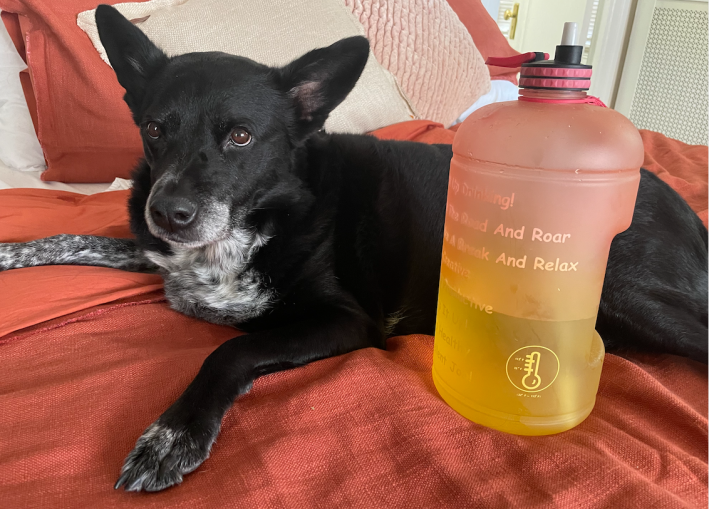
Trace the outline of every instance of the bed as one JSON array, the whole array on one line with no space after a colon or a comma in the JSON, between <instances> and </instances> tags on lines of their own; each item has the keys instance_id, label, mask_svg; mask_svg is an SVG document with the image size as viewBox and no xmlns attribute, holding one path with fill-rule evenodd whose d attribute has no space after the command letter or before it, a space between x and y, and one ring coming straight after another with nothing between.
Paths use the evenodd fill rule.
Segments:
<instances>
[{"instance_id":1,"label":"bed","mask_svg":"<svg viewBox=\"0 0 709 509\"><path fill-rule=\"evenodd\" d=\"M144 429L180 395L211 350L241 332L182 316L167 306L160 277L95 267L49 266L0 272L0 508L212 508L216 507L361 508L678 508L707 506L707 365L668 355L607 354L596 405L588 420L568 432L544 438L507 435L469 422L446 405L438 395L431 379L433 337L420 335L390 338L386 351L370 348L259 379L227 414L210 458L178 487L153 495L112 491L124 458ZM54 175L64 175L63 182L48 182L38 169L21 173L0 163L0 242L20 242L62 233L130 237L126 205L130 182L109 170L105 153L84 168L74 168L65 152L67 143L85 143L82 137L51 128L50 115L44 110L44 143L53 150ZM52 73L103 69L99 56L72 67L77 51L95 52L85 34L76 30L76 12L95 7L96 1L0 0L0 7L16 9L2 16L15 38L4 47L23 52L31 6L54 32L34 34L49 46L56 42ZM677 189L707 225L707 148L679 142L644 130L645 167ZM483 4L466 0L448 0L483 56L514 54L507 44L492 44L493 36L502 38L492 19L482 24ZM457 130L428 120L409 120L373 131L378 138L450 144ZM483 104L516 97L515 78L509 69L491 68L491 90L457 110L460 119ZM345 0L373 36L384 18L369 2ZM122 90L104 73L91 90L114 86L112 101L120 106ZM28 75L22 83L30 108L24 123L37 125ZM62 97L76 98L75 78L61 73ZM76 183L98 171L111 177L91 184ZM67 98L60 114L64 120L78 107ZM95 98L91 108L109 108ZM42 85L38 67L34 85ZM125 129L133 129L126 111ZM103 131L96 147L107 142ZM40 110L43 95L36 89Z\"/></svg>"},{"instance_id":2,"label":"bed","mask_svg":"<svg viewBox=\"0 0 709 509\"><path fill-rule=\"evenodd\" d=\"M497 432L464 420L439 398L431 380L432 337L419 335L389 339L387 351L367 349L258 379L251 393L238 400L227 415L210 459L180 486L152 496L112 491L124 457L142 431L180 394L213 348L240 332L181 316L166 305L158 276L127 273L105 268L60 266L16 270L0 274L0 407L0 500L3 507L325 507L624 507L707 507L707 366L669 355L606 355L596 408L576 429L550 437L520 437ZM59 233L129 236L125 206L128 190L86 194L48 189L0 190L0 242L17 242ZM678 190L703 219L707 220L707 147L689 146L645 130L646 166ZM376 131L381 138L450 143L455 131L429 121L411 121Z\"/></svg>"}]
</instances>

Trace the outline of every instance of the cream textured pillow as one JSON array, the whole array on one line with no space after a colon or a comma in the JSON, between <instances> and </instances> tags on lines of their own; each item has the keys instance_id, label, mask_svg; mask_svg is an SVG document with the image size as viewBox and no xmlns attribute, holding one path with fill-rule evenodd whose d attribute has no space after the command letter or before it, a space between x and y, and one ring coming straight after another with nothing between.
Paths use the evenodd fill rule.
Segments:
<instances>
[{"instance_id":1,"label":"cream textured pillow","mask_svg":"<svg viewBox=\"0 0 709 509\"><path fill-rule=\"evenodd\" d=\"M232 0L153 0L142 3L133 2L114 5L121 13L136 24L151 40L170 56L197 51L221 51L246 57L269 66L282 66L314 48L327 46L343 38L365 34L362 27L340 0L282 0L254 1ZM354 90L332 113L324 126L330 132L364 133L389 125L415 118L416 114L393 76L379 64L370 52L370 58ZM108 61L95 24L95 10L79 13L77 23L88 35L104 61Z\"/></svg>"},{"instance_id":2,"label":"cream textured pillow","mask_svg":"<svg viewBox=\"0 0 709 509\"><path fill-rule=\"evenodd\" d=\"M448 127L480 97L490 91L490 77L482 57L473 42L471 35L452 9L446 0L343 0L364 27L376 58L383 66L396 76L398 82L422 118L437 121Z\"/></svg>"}]
</instances>

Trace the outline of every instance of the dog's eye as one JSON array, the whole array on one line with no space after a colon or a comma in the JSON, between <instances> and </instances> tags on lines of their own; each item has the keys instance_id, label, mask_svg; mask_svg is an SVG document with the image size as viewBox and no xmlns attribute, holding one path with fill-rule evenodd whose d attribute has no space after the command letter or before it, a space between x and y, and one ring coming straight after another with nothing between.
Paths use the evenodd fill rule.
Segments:
<instances>
[{"instance_id":1,"label":"dog's eye","mask_svg":"<svg viewBox=\"0 0 709 509\"><path fill-rule=\"evenodd\" d=\"M231 139L235 145L240 146L244 146L249 144L252 138L250 133L243 128L239 127L234 129L231 134Z\"/></svg>"},{"instance_id":2,"label":"dog's eye","mask_svg":"<svg viewBox=\"0 0 709 509\"><path fill-rule=\"evenodd\" d=\"M146 127L146 131L149 137L153 139L155 139L159 138L161 134L161 130L159 125L155 122L149 122Z\"/></svg>"}]
</instances>

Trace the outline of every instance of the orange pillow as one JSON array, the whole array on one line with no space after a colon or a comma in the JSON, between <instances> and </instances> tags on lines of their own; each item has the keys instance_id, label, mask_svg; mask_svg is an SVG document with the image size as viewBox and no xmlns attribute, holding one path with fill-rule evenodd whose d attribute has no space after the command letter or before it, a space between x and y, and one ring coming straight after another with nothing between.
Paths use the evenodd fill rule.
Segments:
<instances>
[{"instance_id":1,"label":"orange pillow","mask_svg":"<svg viewBox=\"0 0 709 509\"><path fill-rule=\"evenodd\" d=\"M449 4L469 31L478 50L486 61L488 57L503 57L512 56L520 54L511 47L494 20L489 14L480 0L447 0ZM517 73L520 68L512 69L493 66L488 66L490 73L491 79L501 79L508 80L517 86Z\"/></svg>"},{"instance_id":2,"label":"orange pillow","mask_svg":"<svg viewBox=\"0 0 709 509\"><path fill-rule=\"evenodd\" d=\"M3 19L20 53L28 64L32 87L24 87L39 139L49 169L42 174L42 180L69 182L111 182L116 177L128 178L133 167L143 151L137 127L133 123L127 106L122 99L124 91L117 81L110 67L103 62L87 36L75 23L78 12L94 8L101 3L118 3L104 0L0 0L0 10L20 15L16 17L3 14Z\"/></svg>"}]
</instances>

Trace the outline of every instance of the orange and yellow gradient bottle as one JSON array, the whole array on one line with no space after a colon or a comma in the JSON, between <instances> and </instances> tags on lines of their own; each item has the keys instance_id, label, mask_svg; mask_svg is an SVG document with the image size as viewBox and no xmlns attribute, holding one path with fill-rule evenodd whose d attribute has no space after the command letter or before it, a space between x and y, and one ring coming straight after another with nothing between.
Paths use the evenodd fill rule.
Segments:
<instances>
[{"instance_id":1,"label":"orange and yellow gradient bottle","mask_svg":"<svg viewBox=\"0 0 709 509\"><path fill-rule=\"evenodd\" d=\"M506 432L527 435L546 435L568 430L583 421L594 407L604 355L603 343L594 329L611 240L631 224L643 158L643 145L637 129L623 116L615 111L588 103L585 92L590 82L591 67L580 64L582 46L561 43L554 61L540 60L540 53L518 57L530 59L522 66L520 100L489 105L473 113L460 128L454 141L447 203L433 363L433 381L444 400L459 413L477 423Z\"/></svg>"}]
</instances>

